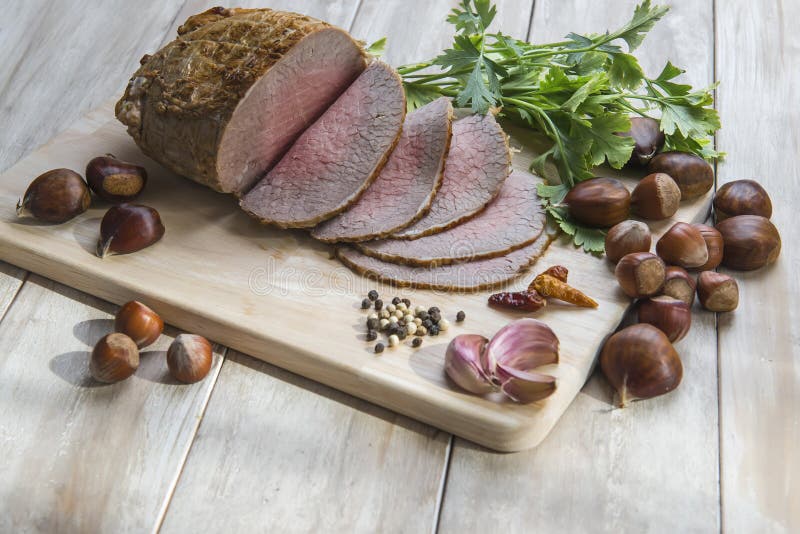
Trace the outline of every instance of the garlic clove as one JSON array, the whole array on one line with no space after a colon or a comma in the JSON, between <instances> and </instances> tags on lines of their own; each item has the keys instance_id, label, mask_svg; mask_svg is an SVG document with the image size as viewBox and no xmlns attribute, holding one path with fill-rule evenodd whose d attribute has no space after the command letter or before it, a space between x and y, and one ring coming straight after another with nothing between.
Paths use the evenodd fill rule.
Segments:
<instances>
[{"instance_id":1,"label":"garlic clove","mask_svg":"<svg viewBox=\"0 0 800 534\"><path fill-rule=\"evenodd\" d=\"M501 391L512 400L519 403L526 404L538 401L548 397L554 393L556 389L556 378L552 376L540 373L528 371L523 371L502 365L498 363L498 369L508 378L502 383Z\"/></svg>"},{"instance_id":2,"label":"garlic clove","mask_svg":"<svg viewBox=\"0 0 800 534\"><path fill-rule=\"evenodd\" d=\"M486 347L486 367L490 374L497 374L501 381L504 377L502 369L512 368L519 371L529 371L543 365L558 363L558 355L559 343L558 339L548 325L541 321L530 318L524 318L510 323L498 331Z\"/></svg>"},{"instance_id":3,"label":"garlic clove","mask_svg":"<svg viewBox=\"0 0 800 534\"><path fill-rule=\"evenodd\" d=\"M484 367L482 357L486 346L489 340L483 336L472 334L464 334L455 337L448 345L445 356L445 370L448 376L460 387L470 392L478 394L486 394L494 391L495 387Z\"/></svg>"}]
</instances>

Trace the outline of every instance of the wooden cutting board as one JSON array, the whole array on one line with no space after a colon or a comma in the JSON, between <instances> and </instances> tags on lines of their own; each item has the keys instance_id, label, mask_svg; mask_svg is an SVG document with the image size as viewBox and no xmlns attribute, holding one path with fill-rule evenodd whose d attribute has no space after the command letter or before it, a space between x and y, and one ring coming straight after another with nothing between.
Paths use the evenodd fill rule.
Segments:
<instances>
[{"instance_id":1,"label":"wooden cutting board","mask_svg":"<svg viewBox=\"0 0 800 534\"><path fill-rule=\"evenodd\" d=\"M592 369L599 347L620 321L629 303L615 283L612 265L556 240L541 260L513 286L523 288L535 273L557 263L570 268L570 282L599 301L599 309L590 310L554 303L534 316L549 324L561 340L560 363L548 371L558 377L558 389L552 397L531 405L497 402L460 391L448 381L443 371L444 351L452 335L478 333L490 338L501 326L523 315L487 308L487 292L459 295L409 289L395 290L359 277L330 257L332 248L310 239L304 232L279 230L261 226L238 209L235 199L209 190L173 174L143 156L114 117L111 102L92 113L4 173L0 179L0 259L118 304L138 298L157 310L167 322L276 365L500 451L514 451L533 447L542 441L581 388ZM109 205L96 200L88 212L63 225L49 225L15 217L15 204L33 178L47 170L64 166L82 173L91 157L107 153L147 166L150 182L139 202L157 208L166 227L166 236L157 245L135 254L99 259L94 254L101 218ZM405 344L376 355L364 337L365 314L359 304L369 289L377 289L387 302L394 295L410 298L414 304L440 307L454 327L437 337L426 337L419 350ZM675 220L700 221L707 217L710 195L683 205ZM514 159L515 166L526 170L532 153L525 148ZM512 130L512 147L529 145ZM465 310L467 321L457 325L453 319L458 310ZM665 221L652 226L656 235L664 231L671 223Z\"/></svg>"}]
</instances>

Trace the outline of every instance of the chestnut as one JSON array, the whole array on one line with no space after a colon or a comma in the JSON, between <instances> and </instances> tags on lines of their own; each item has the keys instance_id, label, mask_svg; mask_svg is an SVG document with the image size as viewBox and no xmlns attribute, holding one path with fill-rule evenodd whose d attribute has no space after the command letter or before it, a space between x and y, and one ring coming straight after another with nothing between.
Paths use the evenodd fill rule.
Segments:
<instances>
[{"instance_id":1,"label":"chestnut","mask_svg":"<svg viewBox=\"0 0 800 534\"><path fill-rule=\"evenodd\" d=\"M631 298L638 298L651 296L657 294L662 288L664 284L666 267L662 259L655 255L648 252L635 252L627 255L620 259L615 268L615 275L623 291Z\"/></svg>"},{"instance_id":2,"label":"chestnut","mask_svg":"<svg viewBox=\"0 0 800 534\"><path fill-rule=\"evenodd\" d=\"M681 190L682 200L695 198L703 195L713 187L714 179L714 173L712 167L701 157L693 154L681 152L664 152L654 157L647 166L650 173L665 173L672 177Z\"/></svg>"},{"instance_id":3,"label":"chestnut","mask_svg":"<svg viewBox=\"0 0 800 534\"><path fill-rule=\"evenodd\" d=\"M631 194L631 203L633 213L644 219L653 220L660 220L672 217L678 210L681 198L681 192L675 181L668 175L664 173L654 173L648 175L639 182Z\"/></svg>"},{"instance_id":4,"label":"chestnut","mask_svg":"<svg viewBox=\"0 0 800 534\"><path fill-rule=\"evenodd\" d=\"M630 203L630 194L627 189L619 180L603 177L590 179L579 183L568 192L564 199L564 203L569 207L570 213L574 219L584 224L595 227L610 227L628 218Z\"/></svg>"},{"instance_id":5,"label":"chestnut","mask_svg":"<svg viewBox=\"0 0 800 534\"><path fill-rule=\"evenodd\" d=\"M150 308L138 301L129 301L120 308L115 317L115 331L128 335L137 344L138 349L152 344L158 339L162 332L164 327L164 323L160 316Z\"/></svg>"},{"instance_id":6,"label":"chestnut","mask_svg":"<svg viewBox=\"0 0 800 534\"><path fill-rule=\"evenodd\" d=\"M685 302L669 296L664 295L642 300L638 305L638 323L645 323L654 326L663 332L671 342L680 341L688 333L691 325L691 310Z\"/></svg>"},{"instance_id":7,"label":"chestnut","mask_svg":"<svg viewBox=\"0 0 800 534\"><path fill-rule=\"evenodd\" d=\"M698 276L697 290L699 299L702 306L709 311L720 312L727 312L735 310L738 305L739 297L738 284L733 278L725 274L712 271L704 271Z\"/></svg>"},{"instance_id":8,"label":"chestnut","mask_svg":"<svg viewBox=\"0 0 800 534\"><path fill-rule=\"evenodd\" d=\"M681 382L683 370L681 360L666 335L660 330L649 324L634 324L612 335L605 344L600 355L600 367L606 378L619 394L619 405L624 408L630 400L654 398L674 390Z\"/></svg>"},{"instance_id":9,"label":"chestnut","mask_svg":"<svg viewBox=\"0 0 800 534\"><path fill-rule=\"evenodd\" d=\"M100 231L101 235L97 248L97 255L104 259L107 255L132 253L152 245L163 237L165 230L158 213L155 209L143 205L127 204L120 204L109 209L102 219Z\"/></svg>"},{"instance_id":10,"label":"chestnut","mask_svg":"<svg viewBox=\"0 0 800 534\"><path fill-rule=\"evenodd\" d=\"M39 220L51 223L63 223L86 211L91 203L91 197L87 185L79 174L69 169L61 168L46 172L34 179L28 187L23 197L18 202L16 208L17 215L21 217L30 215Z\"/></svg>"},{"instance_id":11,"label":"chestnut","mask_svg":"<svg viewBox=\"0 0 800 534\"><path fill-rule=\"evenodd\" d=\"M608 232L605 239L605 253L609 260L615 263L619 261L622 257L630 253L637 252L647 252L650 250L652 237L648 226L643 222L631 220L626 220L612 227Z\"/></svg>"},{"instance_id":12,"label":"chestnut","mask_svg":"<svg viewBox=\"0 0 800 534\"><path fill-rule=\"evenodd\" d=\"M630 119L631 125L630 130L619 135L632 138L634 142L634 148L628 163L630 165L646 166L651 159L663 148L665 141L665 134L661 131L659 121L648 117L633 117Z\"/></svg>"},{"instance_id":13,"label":"chestnut","mask_svg":"<svg viewBox=\"0 0 800 534\"><path fill-rule=\"evenodd\" d=\"M128 378L135 372L139 365L139 352L135 342L127 335L120 333L113 333L107 335L98 341L93 350L91 356L89 369L92 376L98 381L106 383L114 383Z\"/></svg>"},{"instance_id":14,"label":"chestnut","mask_svg":"<svg viewBox=\"0 0 800 534\"><path fill-rule=\"evenodd\" d=\"M721 233L713 227L704 224L696 223L691 225L698 230L705 241L708 252L708 259L706 263L696 268L696 270L702 271L715 269L722 262L724 244Z\"/></svg>"},{"instance_id":15,"label":"chestnut","mask_svg":"<svg viewBox=\"0 0 800 534\"><path fill-rule=\"evenodd\" d=\"M693 277L684 269L678 266L667 266L665 274L665 281L663 289L663 294L682 301L691 307L695 297L696 283Z\"/></svg>"},{"instance_id":16,"label":"chestnut","mask_svg":"<svg viewBox=\"0 0 800 534\"><path fill-rule=\"evenodd\" d=\"M176 379L185 383L193 383L203 379L208 373L212 364L212 347L209 341L202 336L191 334L180 334L174 339L167 352L167 362L170 373Z\"/></svg>"},{"instance_id":17,"label":"chestnut","mask_svg":"<svg viewBox=\"0 0 800 534\"><path fill-rule=\"evenodd\" d=\"M723 220L715 226L720 233L724 242L722 265L733 269L746 271L758 269L776 261L781 251L781 240L779 232L769 219L755 215L740 215Z\"/></svg>"},{"instance_id":18,"label":"chestnut","mask_svg":"<svg viewBox=\"0 0 800 534\"><path fill-rule=\"evenodd\" d=\"M752 180L738 180L724 184L719 188L715 195L713 203L715 212L715 217L718 222L737 215L759 215L769 219L772 214L772 205L770 197L764 188L758 183Z\"/></svg>"},{"instance_id":19,"label":"chestnut","mask_svg":"<svg viewBox=\"0 0 800 534\"><path fill-rule=\"evenodd\" d=\"M144 167L119 160L110 154L93 158L88 164L86 170L86 176L89 187L96 195L104 200L115 203L129 202L137 197L143 190L147 182L147 173Z\"/></svg>"},{"instance_id":20,"label":"chestnut","mask_svg":"<svg viewBox=\"0 0 800 534\"><path fill-rule=\"evenodd\" d=\"M673 225L658 241L656 245L656 253L667 263L687 268L698 267L705 264L708 260L708 249L700 230L686 223L680 222Z\"/></svg>"}]
</instances>

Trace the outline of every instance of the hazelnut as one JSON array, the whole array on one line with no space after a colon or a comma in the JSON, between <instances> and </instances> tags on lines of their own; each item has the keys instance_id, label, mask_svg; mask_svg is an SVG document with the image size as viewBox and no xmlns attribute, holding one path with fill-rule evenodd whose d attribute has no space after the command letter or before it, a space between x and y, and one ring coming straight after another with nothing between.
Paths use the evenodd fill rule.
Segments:
<instances>
[{"instance_id":1,"label":"hazelnut","mask_svg":"<svg viewBox=\"0 0 800 534\"><path fill-rule=\"evenodd\" d=\"M628 163L633 165L646 166L651 159L655 156L658 151L662 149L665 141L665 135L660 129L660 124L657 120L647 117L633 117L630 119L631 125L630 131L618 135L632 138L634 142L634 148Z\"/></svg>"},{"instance_id":2,"label":"hazelnut","mask_svg":"<svg viewBox=\"0 0 800 534\"><path fill-rule=\"evenodd\" d=\"M682 200L692 199L704 195L713 187L714 175L712 167L701 157L693 154L680 152L664 152L654 157L647 166L650 173L666 173L676 182L681 191Z\"/></svg>"},{"instance_id":3,"label":"hazelnut","mask_svg":"<svg viewBox=\"0 0 800 534\"><path fill-rule=\"evenodd\" d=\"M115 319L115 330L129 336L137 345L140 348L150 345L156 341L162 333L164 326L163 319L150 308L138 301L130 301L121 307L117 313Z\"/></svg>"},{"instance_id":4,"label":"hazelnut","mask_svg":"<svg viewBox=\"0 0 800 534\"><path fill-rule=\"evenodd\" d=\"M705 264L709 260L706 242L698 229L686 223L679 222L673 225L658 241L656 245L656 252L667 263L687 268L698 267Z\"/></svg>"},{"instance_id":5,"label":"hazelnut","mask_svg":"<svg viewBox=\"0 0 800 534\"><path fill-rule=\"evenodd\" d=\"M653 173L642 179L634 189L631 195L632 212L645 219L654 220L660 220L670 218L677 212L681 198L681 192L677 184L669 175L662 173Z\"/></svg>"},{"instance_id":6,"label":"hazelnut","mask_svg":"<svg viewBox=\"0 0 800 534\"><path fill-rule=\"evenodd\" d=\"M683 268L676 266L667 266L665 276L665 283L663 289L663 294L682 301L691 307L695 297L696 283L693 277Z\"/></svg>"},{"instance_id":7,"label":"hazelnut","mask_svg":"<svg viewBox=\"0 0 800 534\"><path fill-rule=\"evenodd\" d=\"M90 207L91 197L88 187L80 175L69 169L60 168L49 171L39 176L30 183L22 199L18 201L16 208L19 217L30 215L39 220L51 223L63 223L86 211Z\"/></svg>"},{"instance_id":8,"label":"hazelnut","mask_svg":"<svg viewBox=\"0 0 800 534\"><path fill-rule=\"evenodd\" d=\"M739 180L727 183L720 187L715 195L713 203L715 211L715 217L718 222L737 215L759 215L769 219L772 214L772 203L768 194L761 185L752 180Z\"/></svg>"},{"instance_id":9,"label":"hazelnut","mask_svg":"<svg viewBox=\"0 0 800 534\"><path fill-rule=\"evenodd\" d=\"M724 274L712 271L705 271L699 274L697 288L697 292L701 304L706 310L717 312L728 312L737 309L739 299L738 284L732 277Z\"/></svg>"},{"instance_id":10,"label":"hazelnut","mask_svg":"<svg viewBox=\"0 0 800 534\"><path fill-rule=\"evenodd\" d=\"M176 379L185 383L193 383L203 379L208 373L212 364L212 347L209 341L202 336L190 334L180 334L174 339L167 352L167 362L171 375Z\"/></svg>"},{"instance_id":11,"label":"hazelnut","mask_svg":"<svg viewBox=\"0 0 800 534\"><path fill-rule=\"evenodd\" d=\"M116 159L112 154L107 155L94 158L88 164L86 170L86 176L89 187L96 195L104 200L115 203L128 202L136 198L143 190L147 181L146 168Z\"/></svg>"},{"instance_id":12,"label":"hazelnut","mask_svg":"<svg viewBox=\"0 0 800 534\"><path fill-rule=\"evenodd\" d=\"M651 296L657 294L663 287L665 280L665 265L662 259L655 255L648 252L636 252L625 256L616 264L615 275L623 291L631 298L638 298Z\"/></svg>"},{"instance_id":13,"label":"hazelnut","mask_svg":"<svg viewBox=\"0 0 800 534\"><path fill-rule=\"evenodd\" d=\"M682 363L677 353L665 334L650 324L636 324L622 330L611 336L605 344L600 355L600 364L603 374L619 394L620 407L624 407L631 400L652 398L670 392L678 386L682 378Z\"/></svg>"},{"instance_id":14,"label":"hazelnut","mask_svg":"<svg viewBox=\"0 0 800 534\"><path fill-rule=\"evenodd\" d=\"M776 261L781 251L781 239L777 228L765 217L753 215L739 215L725 220L717 224L716 228L722 236L724 245L722 264L733 269L746 271L758 269Z\"/></svg>"},{"instance_id":15,"label":"hazelnut","mask_svg":"<svg viewBox=\"0 0 800 534\"><path fill-rule=\"evenodd\" d=\"M605 253L609 260L615 263L619 261L622 257L630 253L637 252L646 252L650 250L652 237L648 226L643 222L631 220L626 220L612 227L608 232L605 239Z\"/></svg>"},{"instance_id":16,"label":"hazelnut","mask_svg":"<svg viewBox=\"0 0 800 534\"><path fill-rule=\"evenodd\" d=\"M101 235L97 249L97 254L102 258L112 254L123 254L135 252L151 245L158 241L166 233L157 210L146 206L131 204L120 204L109 209L102 219L100 231Z\"/></svg>"},{"instance_id":17,"label":"hazelnut","mask_svg":"<svg viewBox=\"0 0 800 534\"><path fill-rule=\"evenodd\" d=\"M654 326L663 332L671 342L679 341L688 333L691 325L691 310L685 302L666 295L662 295L641 301L638 306L638 323L645 323Z\"/></svg>"},{"instance_id":18,"label":"hazelnut","mask_svg":"<svg viewBox=\"0 0 800 534\"><path fill-rule=\"evenodd\" d=\"M713 227L703 224L696 223L691 225L699 230L701 235L705 241L708 252L708 259L706 263L696 268L700 271L715 269L721 262L723 257L723 249L724 245L722 235Z\"/></svg>"},{"instance_id":19,"label":"hazelnut","mask_svg":"<svg viewBox=\"0 0 800 534\"><path fill-rule=\"evenodd\" d=\"M128 378L135 372L139 365L139 352L135 342L125 334L119 333L111 333L99 340L92 352L89 369L91 374L96 380L106 383L114 383Z\"/></svg>"},{"instance_id":20,"label":"hazelnut","mask_svg":"<svg viewBox=\"0 0 800 534\"><path fill-rule=\"evenodd\" d=\"M595 227L610 227L628 218L630 203L630 194L625 186L618 180L610 178L594 178L578 183L568 192L564 199L564 203L569 206L570 213L574 219L584 224Z\"/></svg>"}]
</instances>

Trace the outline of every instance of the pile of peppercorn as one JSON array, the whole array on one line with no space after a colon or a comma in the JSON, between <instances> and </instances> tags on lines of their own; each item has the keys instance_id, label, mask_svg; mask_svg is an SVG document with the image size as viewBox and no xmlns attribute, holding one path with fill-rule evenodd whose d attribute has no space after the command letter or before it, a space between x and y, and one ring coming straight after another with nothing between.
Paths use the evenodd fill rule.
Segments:
<instances>
[{"instance_id":1,"label":"pile of peppercorn","mask_svg":"<svg viewBox=\"0 0 800 534\"><path fill-rule=\"evenodd\" d=\"M388 346L393 347L399 345L401 341L412 336L411 346L416 348L422 344L422 337L426 335L436 336L449 328L450 322L442 316L441 311L438 307L425 308L421 306L412 307L412 302L408 298L393 297L390 304L384 304L376 290L371 290L361 304L363 310L375 309L368 316L366 322L367 332L366 341L374 341L378 338L379 332L385 334L388 338ZM374 349L377 354L383 352L385 346L382 342L378 342ZM465 318L465 314L462 310L456 314L456 322L462 322Z\"/></svg>"}]
</instances>

